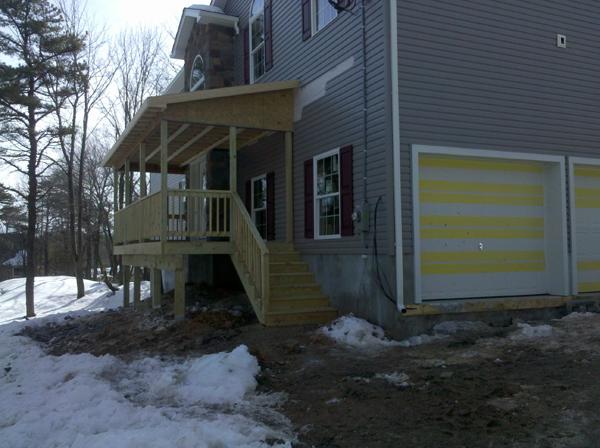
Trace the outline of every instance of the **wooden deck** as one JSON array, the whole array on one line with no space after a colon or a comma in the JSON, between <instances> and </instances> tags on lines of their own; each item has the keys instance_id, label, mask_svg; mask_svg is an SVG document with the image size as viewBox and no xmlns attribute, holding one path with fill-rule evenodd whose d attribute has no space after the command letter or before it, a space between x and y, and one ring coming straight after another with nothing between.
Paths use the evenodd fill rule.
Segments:
<instances>
[{"instance_id":1,"label":"wooden deck","mask_svg":"<svg viewBox=\"0 0 600 448\"><path fill-rule=\"evenodd\" d=\"M144 198L117 212L115 218L114 254L123 256L123 265L135 267L134 279L136 292L139 288L139 268L146 267L153 270L152 291L160 289L160 269L174 271L176 279L175 310L177 316L182 318L185 313L185 279L183 275L186 255L207 255L222 254L229 255L259 320L266 325L282 325L316 323L323 323L335 318L337 313L329 304L328 298L323 295L313 275L291 243L266 243L259 234L237 193L226 191L194 190L168 190L166 195L155 194ZM163 208L156 204L156 198L167 199L168 211L166 218L161 219ZM153 292L153 303L158 307L159 295ZM135 293L134 302L139 301L139 294ZM129 302L127 293L124 301ZM126 277L125 284L131 280Z\"/></svg>"}]
</instances>

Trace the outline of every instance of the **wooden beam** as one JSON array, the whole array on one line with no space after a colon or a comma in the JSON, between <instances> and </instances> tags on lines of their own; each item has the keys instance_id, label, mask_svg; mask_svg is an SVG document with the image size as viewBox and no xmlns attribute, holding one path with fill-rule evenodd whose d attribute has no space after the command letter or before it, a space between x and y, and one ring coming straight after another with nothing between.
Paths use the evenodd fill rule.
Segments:
<instances>
[{"instance_id":1,"label":"wooden beam","mask_svg":"<svg viewBox=\"0 0 600 448\"><path fill-rule=\"evenodd\" d=\"M216 129L212 126L208 126L204 128L204 129L182 146L171 154L168 158L169 163L171 161L184 151L186 150L214 129Z\"/></svg>"},{"instance_id":2,"label":"wooden beam","mask_svg":"<svg viewBox=\"0 0 600 448\"><path fill-rule=\"evenodd\" d=\"M146 173L160 173L161 170L160 163L156 164L146 163ZM178 166L170 165L168 168L168 174L185 174L186 172L185 168L182 168ZM139 162L132 162L131 167L132 171L139 171Z\"/></svg>"},{"instance_id":3,"label":"wooden beam","mask_svg":"<svg viewBox=\"0 0 600 448\"><path fill-rule=\"evenodd\" d=\"M165 244L167 240L168 226L168 123L166 120L162 120L160 125L161 135L161 191L161 243Z\"/></svg>"},{"instance_id":4,"label":"wooden beam","mask_svg":"<svg viewBox=\"0 0 600 448\"><path fill-rule=\"evenodd\" d=\"M285 132L285 186L286 208L286 243L293 243L294 238L293 231L294 228L293 223L293 136L292 132Z\"/></svg>"},{"instance_id":5,"label":"wooden beam","mask_svg":"<svg viewBox=\"0 0 600 448\"><path fill-rule=\"evenodd\" d=\"M140 198L145 197L147 194L146 166L146 146L144 143L140 143L139 163L140 181Z\"/></svg>"},{"instance_id":6,"label":"wooden beam","mask_svg":"<svg viewBox=\"0 0 600 448\"><path fill-rule=\"evenodd\" d=\"M245 147L252 145L256 143L260 140L273 134L275 132L271 131L266 131L259 134L259 135L244 143L239 145L238 150L239 150Z\"/></svg>"},{"instance_id":7,"label":"wooden beam","mask_svg":"<svg viewBox=\"0 0 600 448\"><path fill-rule=\"evenodd\" d=\"M183 269L179 269L175 271L175 286L174 309L175 320L180 320L185 318L185 274Z\"/></svg>"},{"instance_id":8,"label":"wooden beam","mask_svg":"<svg viewBox=\"0 0 600 448\"><path fill-rule=\"evenodd\" d=\"M230 191L233 193L237 193L237 131L236 127L229 127L229 164L230 168L229 171L229 175Z\"/></svg>"},{"instance_id":9,"label":"wooden beam","mask_svg":"<svg viewBox=\"0 0 600 448\"><path fill-rule=\"evenodd\" d=\"M188 165L193 162L203 154L215 148L217 148L223 145L229 141L229 134L214 143L203 149L198 153L193 156L180 165L180 166L184 167ZM238 129L237 134L238 135L242 134L245 131L242 129Z\"/></svg>"},{"instance_id":10,"label":"wooden beam","mask_svg":"<svg viewBox=\"0 0 600 448\"><path fill-rule=\"evenodd\" d=\"M151 269L151 282L152 304L152 309L159 309L161 306L161 294L162 296L161 289L161 269Z\"/></svg>"},{"instance_id":11,"label":"wooden beam","mask_svg":"<svg viewBox=\"0 0 600 448\"><path fill-rule=\"evenodd\" d=\"M191 126L188 124L184 124L177 129L168 139L168 143L170 143L189 128ZM161 145L158 145L153 151L152 150L148 156L147 154L146 161L152 160L151 159L161 150L162 142L162 138L161 141Z\"/></svg>"}]
</instances>

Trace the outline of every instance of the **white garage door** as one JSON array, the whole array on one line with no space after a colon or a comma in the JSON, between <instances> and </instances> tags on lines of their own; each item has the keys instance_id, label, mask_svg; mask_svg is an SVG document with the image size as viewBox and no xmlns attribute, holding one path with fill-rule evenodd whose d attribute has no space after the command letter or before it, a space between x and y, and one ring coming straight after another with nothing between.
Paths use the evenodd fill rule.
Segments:
<instances>
[{"instance_id":1,"label":"white garage door","mask_svg":"<svg viewBox=\"0 0 600 448\"><path fill-rule=\"evenodd\" d=\"M421 300L529 295L548 293L545 223L547 215L546 201L547 175L546 165L541 162L454 156L435 154L419 154L419 222L420 290Z\"/></svg>"},{"instance_id":2,"label":"white garage door","mask_svg":"<svg viewBox=\"0 0 600 448\"><path fill-rule=\"evenodd\" d=\"M573 180L575 188L574 236L576 244L577 289L579 293L600 291L600 166L585 165L575 164L574 169L574 175Z\"/></svg>"}]
</instances>

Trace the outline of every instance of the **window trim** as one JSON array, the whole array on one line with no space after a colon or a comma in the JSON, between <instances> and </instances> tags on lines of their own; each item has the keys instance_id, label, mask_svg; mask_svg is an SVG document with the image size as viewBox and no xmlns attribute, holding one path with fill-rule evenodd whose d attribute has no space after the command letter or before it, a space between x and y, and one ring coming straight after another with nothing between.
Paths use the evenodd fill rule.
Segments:
<instances>
[{"instance_id":1,"label":"window trim","mask_svg":"<svg viewBox=\"0 0 600 448\"><path fill-rule=\"evenodd\" d=\"M256 228L255 213L257 211L265 211L265 234L264 239L266 242L269 228L268 225L268 210L267 187L267 173L265 173L254 177L250 179L251 192L250 197L251 199L250 204L251 208L250 213L252 221ZM265 204L264 208L255 209L254 202L254 186L256 181L262 180L264 178L265 186Z\"/></svg>"},{"instance_id":2,"label":"window trim","mask_svg":"<svg viewBox=\"0 0 600 448\"><path fill-rule=\"evenodd\" d=\"M317 34L328 27L332 23L337 19L340 15L338 10L336 10L336 16L320 29L318 27L318 0L311 0L311 38Z\"/></svg>"},{"instance_id":3,"label":"window trim","mask_svg":"<svg viewBox=\"0 0 600 448\"><path fill-rule=\"evenodd\" d=\"M341 238L341 213L342 209L341 186L341 171L340 146L313 157L313 217L314 221L313 225L314 229L313 236L314 240L332 240ZM318 161L332 156L337 154L338 158L338 192L319 196L317 185L318 181L317 168ZM337 195L339 199L339 208L340 212L338 233L330 235L321 235L319 223L320 215L320 210L318 206L318 200L327 197L332 197Z\"/></svg>"},{"instance_id":4,"label":"window trim","mask_svg":"<svg viewBox=\"0 0 600 448\"><path fill-rule=\"evenodd\" d=\"M253 0L250 6L250 11L248 23L248 48L249 70L249 78L250 84L254 84L266 75L266 42L264 25L265 27L265 12L264 1L263 3L263 7L261 12L255 15L252 14L254 3L255 0ZM263 16L263 39L261 44L257 47L253 49L252 26L254 22L259 16ZM255 78L254 69L254 54L261 49L263 48L265 55L263 62L264 67L263 74L257 78Z\"/></svg>"},{"instance_id":5,"label":"window trim","mask_svg":"<svg viewBox=\"0 0 600 448\"><path fill-rule=\"evenodd\" d=\"M196 62L199 57L202 62L202 63L204 67L204 58L199 54L197 54L193 60L190 72L190 92L195 92L193 91L199 90L198 87L206 82L206 76L203 70L202 77L202 78L196 82L193 86L191 85L192 79L192 73L194 69L195 65Z\"/></svg>"}]
</instances>

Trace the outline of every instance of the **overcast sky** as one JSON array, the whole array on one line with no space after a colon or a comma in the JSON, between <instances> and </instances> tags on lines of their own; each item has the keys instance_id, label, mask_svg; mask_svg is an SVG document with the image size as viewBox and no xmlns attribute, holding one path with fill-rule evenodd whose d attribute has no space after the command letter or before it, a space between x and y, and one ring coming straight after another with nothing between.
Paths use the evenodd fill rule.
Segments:
<instances>
[{"instance_id":1,"label":"overcast sky","mask_svg":"<svg viewBox=\"0 0 600 448\"><path fill-rule=\"evenodd\" d=\"M97 18L99 22L104 22L112 32L117 33L124 28L133 27L140 25L144 25L148 26L153 25L164 27L173 33L175 32L183 8L195 4L209 4L211 0L87 0L89 11Z\"/></svg>"}]
</instances>

